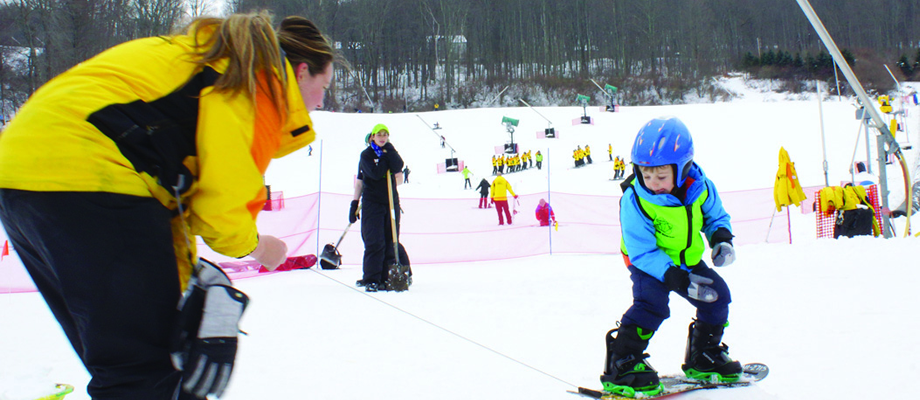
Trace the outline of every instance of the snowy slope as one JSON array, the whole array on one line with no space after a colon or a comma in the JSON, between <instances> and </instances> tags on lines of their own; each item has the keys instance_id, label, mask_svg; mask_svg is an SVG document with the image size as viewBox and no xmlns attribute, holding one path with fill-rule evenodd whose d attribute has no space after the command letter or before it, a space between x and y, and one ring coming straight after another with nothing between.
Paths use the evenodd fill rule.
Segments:
<instances>
[{"instance_id":1,"label":"snowy slope","mask_svg":"<svg viewBox=\"0 0 920 400\"><path fill-rule=\"evenodd\" d=\"M347 265L339 271L296 271L237 281L237 285L253 299L241 325L250 335L242 338L237 366L226 399L497 399L502 398L575 399L564 391L576 385L598 387L604 354L603 337L631 303L629 277L619 256L556 255L490 262L414 265L416 283L409 292L367 294L352 287L361 274L359 265ZM688 124L696 142L697 160L722 191L772 187L778 148L784 145L795 163L804 186L824 184L817 99L792 100L760 97L760 92L735 82L746 97L730 103L651 107L626 107L618 114L587 110L596 120L594 126L572 126L570 121L582 113L579 107L539 108L561 133L557 140L535 139L548 122L528 108L445 111L416 114L365 114L313 113L321 137L309 158L304 150L272 163L266 181L289 197L321 190L349 194L363 135L378 121L390 125L393 141L412 170L411 183L400 187L401 197L471 198L458 174L436 174L435 164L450 154L419 118L445 127L440 131L479 178L489 176L491 150L508 139L500 118L506 116L522 120L514 136L524 149L542 150L550 156L550 174L533 172L510 175L518 193L538 192L550 184L553 190L575 193L616 195L606 159L606 143L612 143L616 154L627 156L635 132L648 118L675 114ZM920 297L914 295L920 272L913 264L920 238L815 240L813 214L792 213L793 244L740 245L736 264L719 270L732 287L731 325L724 338L736 360L769 363L772 375L755 387L687 394L683 399L860 399L875 396L879 385L886 398L911 399L918 397L907 385L918 373ZM37 293L0 294L0 400L14 400L46 382L70 382L78 388L68 400L85 400L88 377ZM850 100L823 102L830 183L846 180L859 127ZM692 308L675 295L671 315L651 342L651 362L662 374L679 372ZM591 144L596 165L570 171L570 151L578 145ZM900 171L890 166L892 192L898 192ZM913 107L910 127L914 144L919 130Z\"/></svg>"}]
</instances>

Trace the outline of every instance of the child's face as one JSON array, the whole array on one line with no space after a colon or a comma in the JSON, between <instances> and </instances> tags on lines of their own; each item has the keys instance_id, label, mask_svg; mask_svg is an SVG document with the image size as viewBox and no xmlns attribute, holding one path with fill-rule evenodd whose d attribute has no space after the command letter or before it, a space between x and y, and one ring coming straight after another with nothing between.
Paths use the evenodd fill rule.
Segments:
<instances>
[{"instance_id":1,"label":"child's face","mask_svg":"<svg viewBox=\"0 0 920 400\"><path fill-rule=\"evenodd\" d=\"M662 166L664 167L641 168L643 178L646 188L656 194L663 194L670 193L674 187L674 178L673 169L669 166Z\"/></svg>"}]
</instances>

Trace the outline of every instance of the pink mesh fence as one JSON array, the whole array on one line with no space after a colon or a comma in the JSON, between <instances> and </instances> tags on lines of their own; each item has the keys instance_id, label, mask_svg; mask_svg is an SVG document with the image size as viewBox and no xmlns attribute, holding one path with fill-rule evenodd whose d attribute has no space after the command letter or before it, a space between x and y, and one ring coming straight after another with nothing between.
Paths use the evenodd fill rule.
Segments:
<instances>
[{"instance_id":1,"label":"pink mesh fence","mask_svg":"<svg viewBox=\"0 0 920 400\"><path fill-rule=\"evenodd\" d=\"M407 249L411 262L415 264L451 263L507 259L549 254L619 254L620 228L618 217L620 197L549 192L520 195L518 201L510 200L509 205L515 212L512 225L499 226L496 208L480 209L478 193L465 199L402 198L402 223L400 241ZM287 243L290 255L319 254L325 244L337 242L348 224L347 216L351 195L322 193L282 199L280 192L271 210L260 213L258 220L260 232L277 236ZM731 216L736 245L767 242L780 243L789 241L789 234L781 217L787 210L774 214L773 188L765 188L721 193L723 203ZM35 290L32 283L16 257L6 257L0 264L0 293ZM216 254L199 240L199 255L220 263L236 278L254 275L258 266L247 259L238 260ZM364 254L359 222L351 226L338 248L346 265L360 265ZM533 211L542 197L553 206L559 228L539 226ZM812 198L804 203L804 212L811 209ZM777 220L767 234L772 216ZM812 197L816 188L804 189Z\"/></svg>"},{"instance_id":2,"label":"pink mesh fence","mask_svg":"<svg viewBox=\"0 0 920 400\"><path fill-rule=\"evenodd\" d=\"M816 222L816 236L819 238L833 238L838 212L834 211L828 213L820 212L815 212ZM866 195L874 210L881 210L878 194L878 185L869 185ZM882 226L882 216L880 212L875 212L874 217L878 226ZM813 194L817 202L820 202L820 187Z\"/></svg>"}]
</instances>

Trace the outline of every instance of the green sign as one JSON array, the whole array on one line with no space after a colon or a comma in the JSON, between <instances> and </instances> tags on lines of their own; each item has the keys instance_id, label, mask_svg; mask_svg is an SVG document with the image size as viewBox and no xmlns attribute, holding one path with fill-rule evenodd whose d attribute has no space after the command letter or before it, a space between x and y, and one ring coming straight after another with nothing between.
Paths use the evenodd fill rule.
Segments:
<instances>
[{"instance_id":1,"label":"green sign","mask_svg":"<svg viewBox=\"0 0 920 400\"><path fill-rule=\"evenodd\" d=\"M509 124L513 126L518 126L519 121L520 120L507 117L503 117L502 122L504 124Z\"/></svg>"},{"instance_id":2,"label":"green sign","mask_svg":"<svg viewBox=\"0 0 920 400\"><path fill-rule=\"evenodd\" d=\"M578 94L577 93L576 101L587 103L589 100L590 102L590 97L584 95Z\"/></svg>"}]
</instances>

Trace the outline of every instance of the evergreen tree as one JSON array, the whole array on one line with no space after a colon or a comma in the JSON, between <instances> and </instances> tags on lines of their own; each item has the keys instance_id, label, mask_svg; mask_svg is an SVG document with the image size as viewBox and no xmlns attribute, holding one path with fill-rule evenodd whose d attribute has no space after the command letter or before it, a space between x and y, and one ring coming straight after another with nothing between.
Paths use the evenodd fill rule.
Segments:
<instances>
[{"instance_id":1,"label":"evergreen tree","mask_svg":"<svg viewBox=\"0 0 920 400\"><path fill-rule=\"evenodd\" d=\"M777 65L781 67L789 67L793 65L793 61L792 57L790 53L785 51L779 51L778 54Z\"/></svg>"},{"instance_id":2,"label":"evergreen tree","mask_svg":"<svg viewBox=\"0 0 920 400\"><path fill-rule=\"evenodd\" d=\"M776 61L776 57L775 53L771 50L761 56L761 65L764 66L770 66L775 65Z\"/></svg>"},{"instance_id":3,"label":"evergreen tree","mask_svg":"<svg viewBox=\"0 0 920 400\"><path fill-rule=\"evenodd\" d=\"M855 56L847 49L843 49L841 52L842 55L847 64L851 66L855 63Z\"/></svg>"},{"instance_id":4,"label":"evergreen tree","mask_svg":"<svg viewBox=\"0 0 920 400\"><path fill-rule=\"evenodd\" d=\"M897 63L897 65L903 75L904 75L905 79L910 80L914 74L915 70L914 71L914 66L909 60L906 55L902 55Z\"/></svg>"},{"instance_id":5,"label":"evergreen tree","mask_svg":"<svg viewBox=\"0 0 920 400\"><path fill-rule=\"evenodd\" d=\"M752 54L751 52L747 52L742 59L742 67L745 69L750 69L760 65L760 59Z\"/></svg>"}]
</instances>

